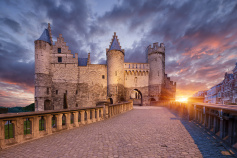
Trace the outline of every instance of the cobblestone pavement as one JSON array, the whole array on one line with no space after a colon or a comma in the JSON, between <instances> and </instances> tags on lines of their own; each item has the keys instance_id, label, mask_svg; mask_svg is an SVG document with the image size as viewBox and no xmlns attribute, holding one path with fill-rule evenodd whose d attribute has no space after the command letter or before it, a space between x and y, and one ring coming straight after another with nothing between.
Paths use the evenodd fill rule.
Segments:
<instances>
[{"instance_id":1,"label":"cobblestone pavement","mask_svg":"<svg viewBox=\"0 0 237 158\"><path fill-rule=\"evenodd\" d=\"M219 141L201 129L196 125L194 123L183 120L171 113L168 109L161 107L134 107L134 110L121 114L110 119L91 124L70 130L64 131L35 140L14 146L0 151L0 157L20 157L47 157L51 158L58 157L87 157L91 158L96 157L144 157L209 157L213 158L222 157L231 157L231 155L228 156L229 152L221 145Z\"/></svg>"}]
</instances>

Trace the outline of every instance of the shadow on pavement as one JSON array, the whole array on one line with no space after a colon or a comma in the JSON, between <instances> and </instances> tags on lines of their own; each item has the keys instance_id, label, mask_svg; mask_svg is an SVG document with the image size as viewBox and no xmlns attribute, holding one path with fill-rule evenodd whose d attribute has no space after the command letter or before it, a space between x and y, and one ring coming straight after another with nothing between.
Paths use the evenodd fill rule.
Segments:
<instances>
[{"instance_id":1,"label":"shadow on pavement","mask_svg":"<svg viewBox=\"0 0 237 158\"><path fill-rule=\"evenodd\" d=\"M200 125L192 121L188 121L188 118L185 116L181 116L176 112L172 110L168 109L175 117L169 119L174 120L180 120L180 121L189 133L192 138L199 149L204 158L231 157L237 157L237 151L226 144L220 139L216 136L205 129Z\"/></svg>"}]
</instances>

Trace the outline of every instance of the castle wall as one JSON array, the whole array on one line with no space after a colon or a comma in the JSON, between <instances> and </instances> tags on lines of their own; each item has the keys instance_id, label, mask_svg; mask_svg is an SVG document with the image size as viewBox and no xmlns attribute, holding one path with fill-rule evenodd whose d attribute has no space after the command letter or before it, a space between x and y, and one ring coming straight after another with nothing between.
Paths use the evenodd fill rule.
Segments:
<instances>
[{"instance_id":1,"label":"castle wall","mask_svg":"<svg viewBox=\"0 0 237 158\"><path fill-rule=\"evenodd\" d=\"M108 96L111 97L112 97L114 103L125 100L124 91L124 54L120 51L115 50L111 50L107 52L107 66L108 84L107 82L108 90Z\"/></svg>"},{"instance_id":2,"label":"castle wall","mask_svg":"<svg viewBox=\"0 0 237 158\"><path fill-rule=\"evenodd\" d=\"M52 64L52 71L53 75L52 80L53 84L52 85L52 92L54 109L62 109L64 104L64 98L66 93L66 98L68 106L68 108L71 108L76 107L77 102L76 101L75 94L76 96L76 91L78 90L77 86L78 80L78 68L77 64L66 64L59 63L55 64Z\"/></svg>"},{"instance_id":3,"label":"castle wall","mask_svg":"<svg viewBox=\"0 0 237 158\"><path fill-rule=\"evenodd\" d=\"M44 41L39 40L35 41L35 107L36 111L43 111L44 109L44 104L45 100L51 100L51 95L50 90L51 92L51 86L52 80L50 72L51 70L50 59L51 49L51 45Z\"/></svg>"},{"instance_id":4,"label":"castle wall","mask_svg":"<svg viewBox=\"0 0 237 158\"><path fill-rule=\"evenodd\" d=\"M125 85L125 90L126 100L129 100L131 96L131 92L132 94L134 89L140 92L142 96L142 103L143 105L147 105L149 104L148 102L149 98L148 95L149 77L149 64L145 63L124 63Z\"/></svg>"},{"instance_id":5,"label":"castle wall","mask_svg":"<svg viewBox=\"0 0 237 158\"><path fill-rule=\"evenodd\" d=\"M77 99L78 99L78 105L82 107L89 106L96 106L96 103L100 101L106 101L107 99L107 65L100 65L90 64L86 66L80 66L79 69L79 81L78 85L79 91Z\"/></svg>"},{"instance_id":6,"label":"castle wall","mask_svg":"<svg viewBox=\"0 0 237 158\"><path fill-rule=\"evenodd\" d=\"M165 65L165 48L163 43L161 43L159 47L158 43L154 43L152 49L150 45L148 48L148 52L147 56L150 69L149 78L149 96L157 101L159 100L161 94L161 90L164 83Z\"/></svg>"},{"instance_id":7,"label":"castle wall","mask_svg":"<svg viewBox=\"0 0 237 158\"><path fill-rule=\"evenodd\" d=\"M166 76L164 76L165 70L165 48L163 44L154 43L152 49L149 45L147 55L148 63L124 63L124 50L122 49L115 33L111 42L109 49L106 49L107 61L107 65L91 64L90 58L90 54L88 54L87 64L85 60L78 59L78 54L76 53L73 55L64 41L61 33L53 46L50 25L39 39L35 41L35 106L37 111L81 107L96 106L97 103L101 101L106 101L110 98L112 98L114 104L121 101L130 100L132 91L136 90L136 98L141 95L143 105L149 105L151 97L152 98L159 100L162 91L170 95L173 97L175 96L176 85ZM78 60L80 61L79 66L78 65Z\"/></svg>"}]
</instances>

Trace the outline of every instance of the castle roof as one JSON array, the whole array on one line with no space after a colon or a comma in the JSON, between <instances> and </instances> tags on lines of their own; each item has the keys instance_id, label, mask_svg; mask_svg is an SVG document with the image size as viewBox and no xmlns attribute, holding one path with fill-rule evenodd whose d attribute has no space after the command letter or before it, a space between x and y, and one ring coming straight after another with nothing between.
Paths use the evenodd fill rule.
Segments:
<instances>
[{"instance_id":1,"label":"castle roof","mask_svg":"<svg viewBox=\"0 0 237 158\"><path fill-rule=\"evenodd\" d=\"M122 50L119 42L118 41L116 34L115 32L113 36L113 37L109 50L118 50L122 52Z\"/></svg>"},{"instance_id":2,"label":"castle roof","mask_svg":"<svg viewBox=\"0 0 237 158\"><path fill-rule=\"evenodd\" d=\"M87 62L88 58L78 58L78 66L87 66Z\"/></svg>"},{"instance_id":3,"label":"castle roof","mask_svg":"<svg viewBox=\"0 0 237 158\"><path fill-rule=\"evenodd\" d=\"M52 44L50 38L48 29L45 29L43 33L42 34L39 39L36 40L40 40L50 43L48 44Z\"/></svg>"}]
</instances>

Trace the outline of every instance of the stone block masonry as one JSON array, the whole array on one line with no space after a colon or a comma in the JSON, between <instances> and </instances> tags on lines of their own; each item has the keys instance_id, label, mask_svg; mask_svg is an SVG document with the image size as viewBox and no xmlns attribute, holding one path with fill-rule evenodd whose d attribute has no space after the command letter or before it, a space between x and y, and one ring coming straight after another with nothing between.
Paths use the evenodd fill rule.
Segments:
<instances>
[{"instance_id":1,"label":"stone block masonry","mask_svg":"<svg viewBox=\"0 0 237 158\"><path fill-rule=\"evenodd\" d=\"M134 90L138 92L141 97L141 105L149 105L151 101L160 101L163 93L169 94L162 98L169 100L174 100L176 88L176 84L165 77L165 48L164 44L153 43L153 47L149 46L146 53L147 57L147 63L124 63L125 50L121 48L116 32L114 34L109 47L105 52L107 59L106 64L91 64L90 56L93 52L88 54L87 58L78 57L78 53L72 54L61 33L53 45L50 25L48 25L39 39L35 41L35 107L36 111L52 110L67 109L81 107L88 107L95 106L102 102L118 103L132 99L132 94Z\"/></svg>"}]
</instances>

